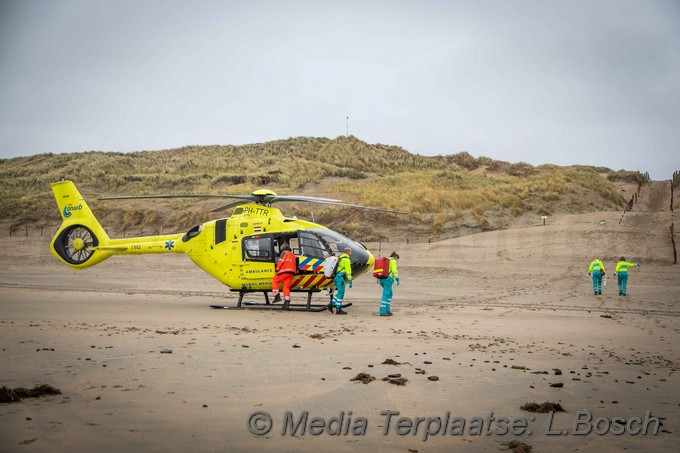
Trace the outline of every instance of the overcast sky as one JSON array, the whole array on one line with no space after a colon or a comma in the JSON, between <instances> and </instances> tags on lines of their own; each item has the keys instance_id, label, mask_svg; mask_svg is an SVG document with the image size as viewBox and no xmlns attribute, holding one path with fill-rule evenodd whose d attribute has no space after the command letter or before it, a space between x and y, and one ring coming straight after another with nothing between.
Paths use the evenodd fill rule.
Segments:
<instances>
[{"instance_id":1,"label":"overcast sky","mask_svg":"<svg viewBox=\"0 0 680 453\"><path fill-rule=\"evenodd\" d=\"M244 0L240 1L0 0L0 158L55 152L156 150L192 145L256 143L299 136L335 137L349 133L367 142L401 146L411 152L426 155L468 153L514 162L602 165L615 169L649 171L653 179L668 179L680 166L680 0L470 0L466 1L390 0Z\"/></svg>"}]
</instances>

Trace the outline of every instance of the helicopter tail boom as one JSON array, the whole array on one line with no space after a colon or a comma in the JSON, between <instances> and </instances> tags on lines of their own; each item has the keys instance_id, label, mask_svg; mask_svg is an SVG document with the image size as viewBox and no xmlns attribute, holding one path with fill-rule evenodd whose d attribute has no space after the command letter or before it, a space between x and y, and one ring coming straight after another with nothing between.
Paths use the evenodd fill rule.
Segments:
<instances>
[{"instance_id":1,"label":"helicopter tail boom","mask_svg":"<svg viewBox=\"0 0 680 453\"><path fill-rule=\"evenodd\" d=\"M50 247L53 254L61 261L75 269L81 269L95 265L113 255L125 254L172 253L187 253L186 239L187 235L177 234L135 238L111 239L109 237L75 186L70 180L50 184L62 217L62 224L53 238Z\"/></svg>"}]
</instances>

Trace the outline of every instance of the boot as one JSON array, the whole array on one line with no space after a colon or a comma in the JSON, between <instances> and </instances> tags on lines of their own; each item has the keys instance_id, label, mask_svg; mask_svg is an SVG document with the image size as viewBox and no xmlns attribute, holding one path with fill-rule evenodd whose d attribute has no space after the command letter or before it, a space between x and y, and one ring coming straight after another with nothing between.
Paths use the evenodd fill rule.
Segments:
<instances>
[{"instance_id":1,"label":"boot","mask_svg":"<svg viewBox=\"0 0 680 453\"><path fill-rule=\"evenodd\" d=\"M341 308L339 308L337 309L335 314L338 315L345 315L348 313Z\"/></svg>"},{"instance_id":2,"label":"boot","mask_svg":"<svg viewBox=\"0 0 680 453\"><path fill-rule=\"evenodd\" d=\"M281 297L280 293L278 293L274 296L273 303L276 303L281 301Z\"/></svg>"}]
</instances>

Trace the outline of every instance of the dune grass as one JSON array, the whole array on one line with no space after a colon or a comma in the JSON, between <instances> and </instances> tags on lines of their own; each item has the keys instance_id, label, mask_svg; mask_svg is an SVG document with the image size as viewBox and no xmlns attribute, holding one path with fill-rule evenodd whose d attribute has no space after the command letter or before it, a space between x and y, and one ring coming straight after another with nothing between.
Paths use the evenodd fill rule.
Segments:
<instances>
[{"instance_id":1,"label":"dune grass","mask_svg":"<svg viewBox=\"0 0 680 453\"><path fill-rule=\"evenodd\" d=\"M102 216L119 228L131 228L145 225L158 226L172 222L182 229L211 218L205 205L184 201L162 201L149 208L148 204L130 202L115 206L94 198L106 195L180 194L243 194L261 188L269 188L281 194L291 194L331 177L339 178L340 183L328 187L317 196L331 196L362 204L399 210L410 214L410 221L428 225L435 234L441 233L447 225L469 212L481 229L494 228L489 216L518 216L530 210L551 212L568 194L587 192L599 196L603 208L620 208L624 201L610 182L645 180L639 172L614 171L604 168L583 167L533 166L525 162L510 163L483 157L476 158L465 152L447 156L426 157L411 153L400 147L366 143L351 136L333 139L302 137L244 146L193 146L169 150L124 153L96 152L61 154L44 154L0 161L0 215L14 224L35 223L58 223L59 217L48 184L63 178L73 180L98 216ZM329 222L359 233L369 234L371 230L360 214L348 214L348 210L337 210L335 215L329 214L331 208L313 208L316 214ZM290 211L304 213L306 208L292 206ZM584 203L576 209L593 210Z\"/></svg>"}]
</instances>

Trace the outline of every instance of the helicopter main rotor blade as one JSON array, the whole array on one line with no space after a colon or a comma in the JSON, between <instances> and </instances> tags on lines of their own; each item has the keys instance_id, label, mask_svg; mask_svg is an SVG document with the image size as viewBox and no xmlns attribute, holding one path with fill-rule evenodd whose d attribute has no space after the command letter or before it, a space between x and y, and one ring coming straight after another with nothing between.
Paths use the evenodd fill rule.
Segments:
<instances>
[{"instance_id":1,"label":"helicopter main rotor blade","mask_svg":"<svg viewBox=\"0 0 680 453\"><path fill-rule=\"evenodd\" d=\"M314 203L334 205L357 208L371 210L380 212L384 212L400 214L406 214L404 212L382 208L372 207L341 202L343 200L308 196L268 196L264 199L270 203L284 201L290 201L309 202Z\"/></svg>"},{"instance_id":2,"label":"helicopter main rotor blade","mask_svg":"<svg viewBox=\"0 0 680 453\"><path fill-rule=\"evenodd\" d=\"M405 215L406 213L400 211L374 207L345 203L337 199L307 196L285 195L278 195L273 193L259 194L254 193L249 195L228 195L206 194L150 195L98 197L99 200L151 199L192 198L217 198L221 199L230 198L239 200L211 210L210 212L218 212L250 202L254 202L268 205L275 202L306 202L332 205L356 208L388 213L392 213Z\"/></svg>"},{"instance_id":3,"label":"helicopter main rotor blade","mask_svg":"<svg viewBox=\"0 0 680 453\"><path fill-rule=\"evenodd\" d=\"M98 197L97 200L112 200L135 199L153 199L176 198L232 198L267 203L279 201L325 202L342 202L340 200L328 198L305 196L292 196L267 194L234 195L224 194L165 194L161 195L149 195L127 196L116 196Z\"/></svg>"},{"instance_id":4,"label":"helicopter main rotor blade","mask_svg":"<svg viewBox=\"0 0 680 453\"><path fill-rule=\"evenodd\" d=\"M218 212L247 203L248 201L243 200L239 200L219 207L211 210L209 212L213 213Z\"/></svg>"},{"instance_id":5,"label":"helicopter main rotor blade","mask_svg":"<svg viewBox=\"0 0 680 453\"><path fill-rule=\"evenodd\" d=\"M181 194L179 195L150 195L128 196L120 196L98 197L97 200L113 200L136 199L152 199L175 198L233 198L249 200L257 200L258 198L251 195L227 195L205 194Z\"/></svg>"},{"instance_id":6,"label":"helicopter main rotor blade","mask_svg":"<svg viewBox=\"0 0 680 453\"><path fill-rule=\"evenodd\" d=\"M275 196L272 196L270 202L285 201L289 201L314 202L318 202L320 203L325 202L342 202L342 200L327 198L307 196L301 196L289 195L291 196L283 195L279 195Z\"/></svg>"},{"instance_id":7,"label":"helicopter main rotor blade","mask_svg":"<svg viewBox=\"0 0 680 453\"><path fill-rule=\"evenodd\" d=\"M341 202L339 201L315 201L316 203L333 205L349 207L370 210L380 212L392 213L406 215L407 213L405 212L383 208L365 206Z\"/></svg>"},{"instance_id":8,"label":"helicopter main rotor blade","mask_svg":"<svg viewBox=\"0 0 680 453\"><path fill-rule=\"evenodd\" d=\"M306 196L290 196L268 195L264 195L257 200L262 203L271 204L275 202L306 202L332 204L341 203L341 200L326 198ZM225 205L221 206L210 211L211 212L218 212L247 203L247 201L236 201Z\"/></svg>"}]
</instances>

